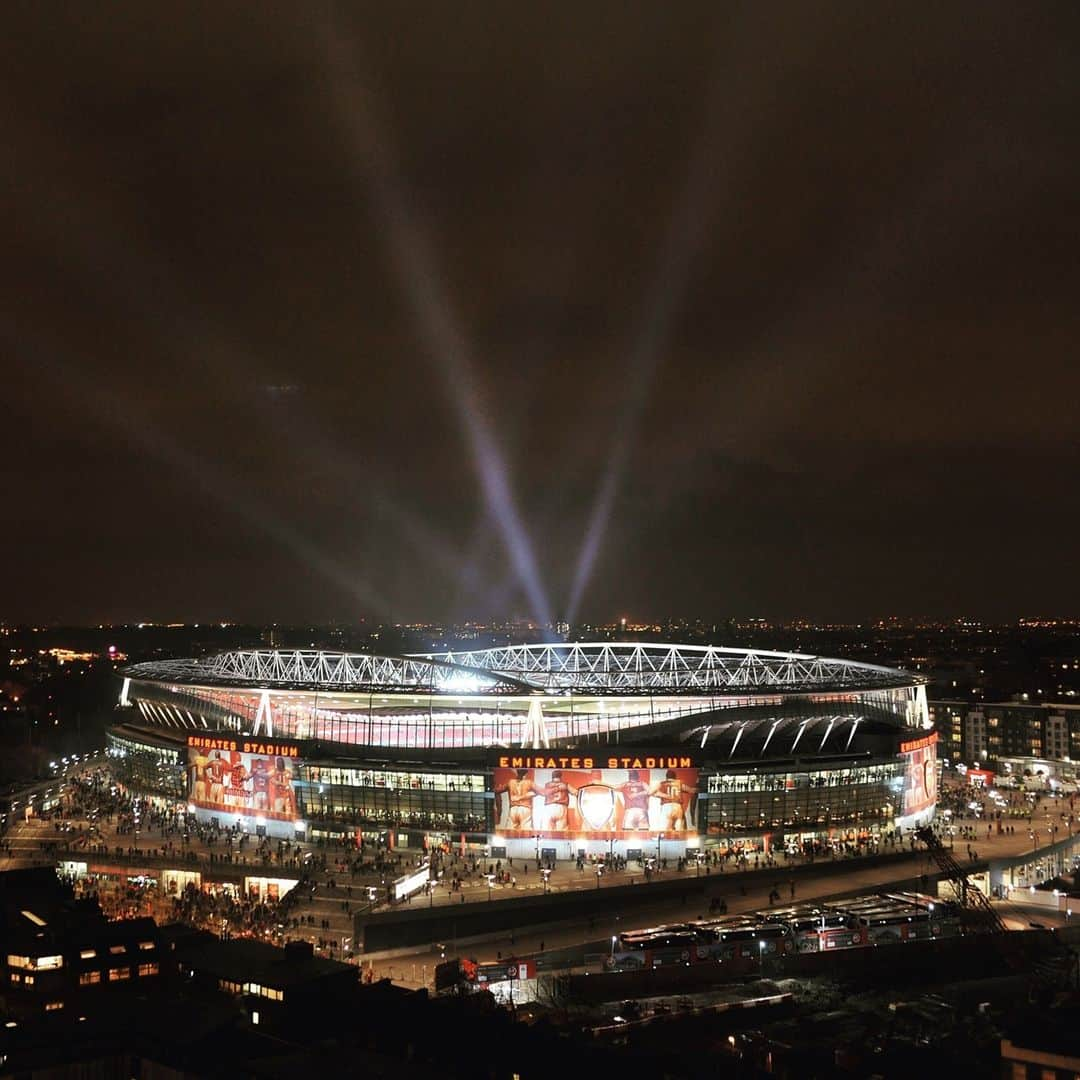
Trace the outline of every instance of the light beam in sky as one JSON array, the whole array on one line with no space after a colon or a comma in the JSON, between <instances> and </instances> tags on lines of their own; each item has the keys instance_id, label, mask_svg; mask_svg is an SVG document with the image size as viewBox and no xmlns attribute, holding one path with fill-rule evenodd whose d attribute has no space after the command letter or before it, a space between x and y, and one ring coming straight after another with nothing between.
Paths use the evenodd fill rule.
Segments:
<instances>
[{"instance_id":1,"label":"light beam in sky","mask_svg":"<svg viewBox=\"0 0 1080 1080\"><path fill-rule=\"evenodd\" d=\"M392 263L446 393L460 420L483 496L511 564L536 617L544 625L552 623L552 611L530 537L519 512L506 460L490 418L464 335L452 311L446 291L440 283L434 255L411 210L405 182L375 118L373 105L352 55L354 44L347 45L333 26L328 30L326 48L331 89L354 167L367 183Z\"/></svg>"}]
</instances>

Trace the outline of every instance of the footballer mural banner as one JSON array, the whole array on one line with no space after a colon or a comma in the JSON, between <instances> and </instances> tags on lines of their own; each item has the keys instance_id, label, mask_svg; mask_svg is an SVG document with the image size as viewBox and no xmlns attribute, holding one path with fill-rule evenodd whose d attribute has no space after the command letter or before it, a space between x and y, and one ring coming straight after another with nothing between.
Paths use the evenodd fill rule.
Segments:
<instances>
[{"instance_id":1,"label":"footballer mural banner","mask_svg":"<svg viewBox=\"0 0 1080 1080\"><path fill-rule=\"evenodd\" d=\"M496 802L496 830L506 836L523 835L552 839L583 837L626 839L677 833L695 835L698 828L698 772L696 768L610 768L588 769L572 768L495 768L493 777Z\"/></svg>"},{"instance_id":2,"label":"footballer mural banner","mask_svg":"<svg viewBox=\"0 0 1080 1080\"><path fill-rule=\"evenodd\" d=\"M268 819L294 821L297 817L297 802L293 786L297 749L294 745L272 741L189 736L188 744L189 799L196 807L226 814L254 816Z\"/></svg>"},{"instance_id":3,"label":"footballer mural banner","mask_svg":"<svg viewBox=\"0 0 1080 1080\"><path fill-rule=\"evenodd\" d=\"M902 743L900 748L905 762L905 773L903 795L903 817L908 818L922 813L935 805L937 798L937 762L936 745L939 737L935 731L923 737Z\"/></svg>"}]
</instances>

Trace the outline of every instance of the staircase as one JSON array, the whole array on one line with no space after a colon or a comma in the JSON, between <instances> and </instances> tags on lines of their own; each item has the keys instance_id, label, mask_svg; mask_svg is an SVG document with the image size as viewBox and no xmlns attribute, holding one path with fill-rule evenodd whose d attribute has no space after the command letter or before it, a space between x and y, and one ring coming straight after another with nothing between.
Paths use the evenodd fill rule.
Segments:
<instances>
[{"instance_id":1,"label":"staircase","mask_svg":"<svg viewBox=\"0 0 1080 1080\"><path fill-rule=\"evenodd\" d=\"M974 931L994 934L1004 934L1009 931L986 895L967 880L967 875L950 851L931 828L925 826L916 830L917 837L926 845L942 873L952 884L958 899L965 913L965 920Z\"/></svg>"},{"instance_id":2,"label":"staircase","mask_svg":"<svg viewBox=\"0 0 1080 1080\"><path fill-rule=\"evenodd\" d=\"M964 911L965 921L972 930L998 936L1000 951L1008 965L1017 973L1026 972L1030 975L1030 991L1053 991L1068 985L1076 968L1076 957L1073 951L1062 944L1056 935L1052 935L1053 949L1047 954L1031 956L1020 944L1019 936L1010 934L1002 919L985 894L977 887L968 882L966 873L931 828L925 826L916 830L916 835L928 848L944 876L951 882Z\"/></svg>"}]
</instances>

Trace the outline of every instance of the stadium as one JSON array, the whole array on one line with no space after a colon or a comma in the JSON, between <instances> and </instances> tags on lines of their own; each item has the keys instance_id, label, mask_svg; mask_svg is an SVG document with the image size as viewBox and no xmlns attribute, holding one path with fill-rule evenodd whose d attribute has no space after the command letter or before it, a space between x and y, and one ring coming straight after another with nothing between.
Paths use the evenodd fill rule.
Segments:
<instances>
[{"instance_id":1,"label":"stadium","mask_svg":"<svg viewBox=\"0 0 1080 1080\"><path fill-rule=\"evenodd\" d=\"M937 792L936 750L922 677L889 668L795 653L633 642L528 645L398 657L316 651L240 650L202 658L134 664L122 671L121 722L108 731L108 750L116 777L136 792L184 804L197 817L262 835L316 839L349 835L402 847L468 846L496 857L561 858L598 855L676 858L714 847L743 853L871 840L932 818Z\"/></svg>"}]
</instances>

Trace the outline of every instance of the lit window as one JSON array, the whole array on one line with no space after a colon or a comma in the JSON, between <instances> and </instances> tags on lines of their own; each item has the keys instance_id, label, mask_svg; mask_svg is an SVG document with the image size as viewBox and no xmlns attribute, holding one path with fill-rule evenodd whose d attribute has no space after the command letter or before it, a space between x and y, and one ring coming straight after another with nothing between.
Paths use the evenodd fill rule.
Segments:
<instances>
[{"instance_id":1,"label":"lit window","mask_svg":"<svg viewBox=\"0 0 1080 1080\"><path fill-rule=\"evenodd\" d=\"M64 1003L61 1001L50 1002L45 1004L45 1011L56 1011L64 1008Z\"/></svg>"},{"instance_id":2,"label":"lit window","mask_svg":"<svg viewBox=\"0 0 1080 1080\"><path fill-rule=\"evenodd\" d=\"M26 975L24 981L24 985L33 985L35 981L35 977L32 975Z\"/></svg>"},{"instance_id":3,"label":"lit window","mask_svg":"<svg viewBox=\"0 0 1080 1080\"><path fill-rule=\"evenodd\" d=\"M7 960L8 966L14 968L27 968L31 966L30 958L16 955L8 955Z\"/></svg>"},{"instance_id":4,"label":"lit window","mask_svg":"<svg viewBox=\"0 0 1080 1080\"><path fill-rule=\"evenodd\" d=\"M22 980L22 976L16 972L11 972L10 978L12 983L20 983Z\"/></svg>"},{"instance_id":5,"label":"lit window","mask_svg":"<svg viewBox=\"0 0 1080 1080\"><path fill-rule=\"evenodd\" d=\"M146 963L138 965L138 976L151 976L159 974L159 965L155 962L151 963Z\"/></svg>"},{"instance_id":6,"label":"lit window","mask_svg":"<svg viewBox=\"0 0 1080 1080\"><path fill-rule=\"evenodd\" d=\"M63 967L63 958L59 955L53 955L51 956L39 957L31 963L38 969L43 970L57 969Z\"/></svg>"},{"instance_id":7,"label":"lit window","mask_svg":"<svg viewBox=\"0 0 1080 1080\"><path fill-rule=\"evenodd\" d=\"M80 973L79 980L80 985L89 985L101 983L101 971L88 971Z\"/></svg>"},{"instance_id":8,"label":"lit window","mask_svg":"<svg viewBox=\"0 0 1080 1080\"><path fill-rule=\"evenodd\" d=\"M80 951L80 959L88 959L95 958L97 954L96 949L85 949Z\"/></svg>"},{"instance_id":9,"label":"lit window","mask_svg":"<svg viewBox=\"0 0 1080 1080\"><path fill-rule=\"evenodd\" d=\"M125 980L130 978L130 968L126 967L109 969L109 981L118 981Z\"/></svg>"},{"instance_id":10,"label":"lit window","mask_svg":"<svg viewBox=\"0 0 1080 1080\"><path fill-rule=\"evenodd\" d=\"M155 949L155 943L150 941L139 942L139 949L143 951L149 951Z\"/></svg>"},{"instance_id":11,"label":"lit window","mask_svg":"<svg viewBox=\"0 0 1080 1080\"><path fill-rule=\"evenodd\" d=\"M126 950L126 946L122 945L116 945L110 946L109 952L112 954L123 954Z\"/></svg>"}]
</instances>

